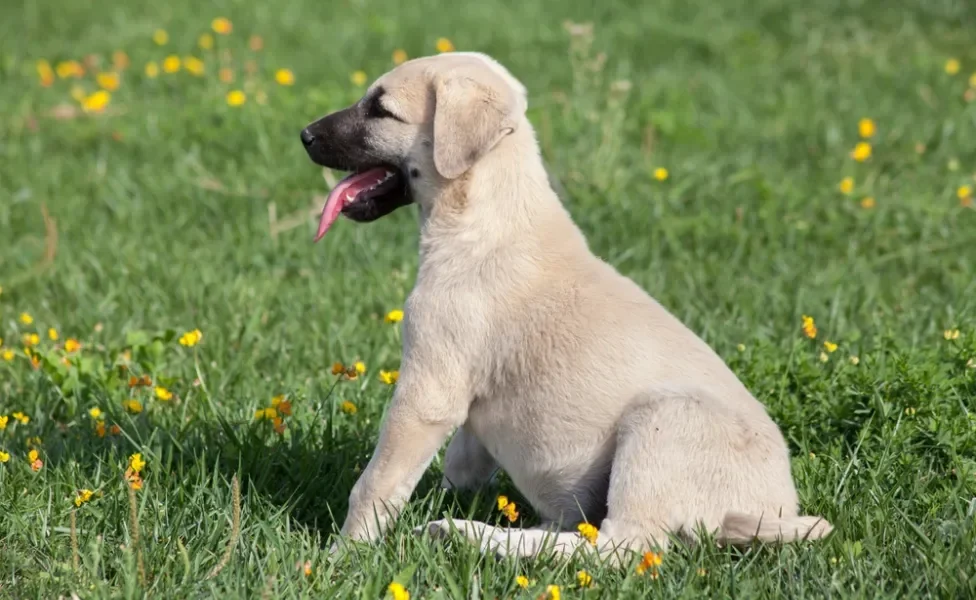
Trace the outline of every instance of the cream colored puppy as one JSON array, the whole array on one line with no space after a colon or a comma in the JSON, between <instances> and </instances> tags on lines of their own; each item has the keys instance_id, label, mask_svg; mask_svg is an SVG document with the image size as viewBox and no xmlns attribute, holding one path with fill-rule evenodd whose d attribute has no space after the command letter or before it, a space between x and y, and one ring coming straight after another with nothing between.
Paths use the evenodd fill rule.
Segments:
<instances>
[{"instance_id":1,"label":"cream colored puppy","mask_svg":"<svg viewBox=\"0 0 976 600\"><path fill-rule=\"evenodd\" d=\"M372 458L351 493L342 535L355 540L374 540L403 507L438 449L454 431L445 455L445 486L481 487L500 466L546 522L537 530L499 528L474 521L435 521L425 530L438 535L457 530L492 553L534 555L549 547L565 554L587 545L575 528L583 521L600 526L596 547L604 554L616 548L644 549L668 544L669 534L693 537L703 529L726 543L810 539L825 536L832 527L820 517L800 516L786 443L770 416L714 351L639 287L590 252L585 239L549 185L526 108L526 90L504 67L481 54L451 53L409 61L378 79L357 104L313 123L302 132L302 141L314 163L353 172L329 194L316 239L342 214L356 221L371 221L409 203L420 205L420 259L416 283L405 305L402 370Z\"/></svg>"}]
</instances>

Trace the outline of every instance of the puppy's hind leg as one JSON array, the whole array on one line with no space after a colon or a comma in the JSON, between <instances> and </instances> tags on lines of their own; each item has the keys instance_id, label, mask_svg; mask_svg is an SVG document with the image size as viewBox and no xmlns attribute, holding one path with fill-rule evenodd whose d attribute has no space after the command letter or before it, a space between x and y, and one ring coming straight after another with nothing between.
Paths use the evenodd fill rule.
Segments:
<instances>
[{"instance_id":1,"label":"puppy's hind leg","mask_svg":"<svg viewBox=\"0 0 976 600\"><path fill-rule=\"evenodd\" d=\"M445 453L444 470L441 486L446 489L452 489L475 490L489 483L498 469L497 463L467 426L466 424L458 429L452 438Z\"/></svg>"}]
</instances>

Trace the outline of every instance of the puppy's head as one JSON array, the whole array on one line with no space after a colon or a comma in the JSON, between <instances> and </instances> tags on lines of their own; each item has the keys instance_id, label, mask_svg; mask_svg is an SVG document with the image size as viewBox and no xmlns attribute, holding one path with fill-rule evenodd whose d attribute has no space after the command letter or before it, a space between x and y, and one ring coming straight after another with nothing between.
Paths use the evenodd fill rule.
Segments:
<instances>
[{"instance_id":1,"label":"puppy's head","mask_svg":"<svg viewBox=\"0 0 976 600\"><path fill-rule=\"evenodd\" d=\"M485 55L470 53L450 53L408 61L379 78L356 104L315 121L301 132L301 139L310 158L321 166L352 172L329 193L316 238L317 242L340 214L361 222L372 221L416 200L423 202L434 201L440 190L463 174L517 128L526 110L526 90L506 69Z\"/></svg>"}]
</instances>

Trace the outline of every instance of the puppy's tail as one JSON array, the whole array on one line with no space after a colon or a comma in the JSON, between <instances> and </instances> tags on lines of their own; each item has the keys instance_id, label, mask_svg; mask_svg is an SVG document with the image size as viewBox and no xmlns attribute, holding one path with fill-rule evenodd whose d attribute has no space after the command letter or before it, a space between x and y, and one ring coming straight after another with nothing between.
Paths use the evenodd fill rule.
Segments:
<instances>
[{"instance_id":1,"label":"puppy's tail","mask_svg":"<svg viewBox=\"0 0 976 600\"><path fill-rule=\"evenodd\" d=\"M833 529L832 525L820 516L775 516L766 514L759 516L729 511L725 516L717 536L719 541L731 545L748 544L756 540L781 543L819 539L828 535Z\"/></svg>"}]
</instances>

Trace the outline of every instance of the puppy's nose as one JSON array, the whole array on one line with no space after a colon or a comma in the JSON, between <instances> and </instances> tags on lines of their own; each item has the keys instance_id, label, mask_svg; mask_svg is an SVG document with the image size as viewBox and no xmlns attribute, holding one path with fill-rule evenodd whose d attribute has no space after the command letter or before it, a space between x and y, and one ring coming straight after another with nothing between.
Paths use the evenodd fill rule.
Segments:
<instances>
[{"instance_id":1,"label":"puppy's nose","mask_svg":"<svg viewBox=\"0 0 976 600\"><path fill-rule=\"evenodd\" d=\"M313 144L316 139L314 135L307 128L302 131L300 135L303 145L307 148Z\"/></svg>"}]
</instances>

